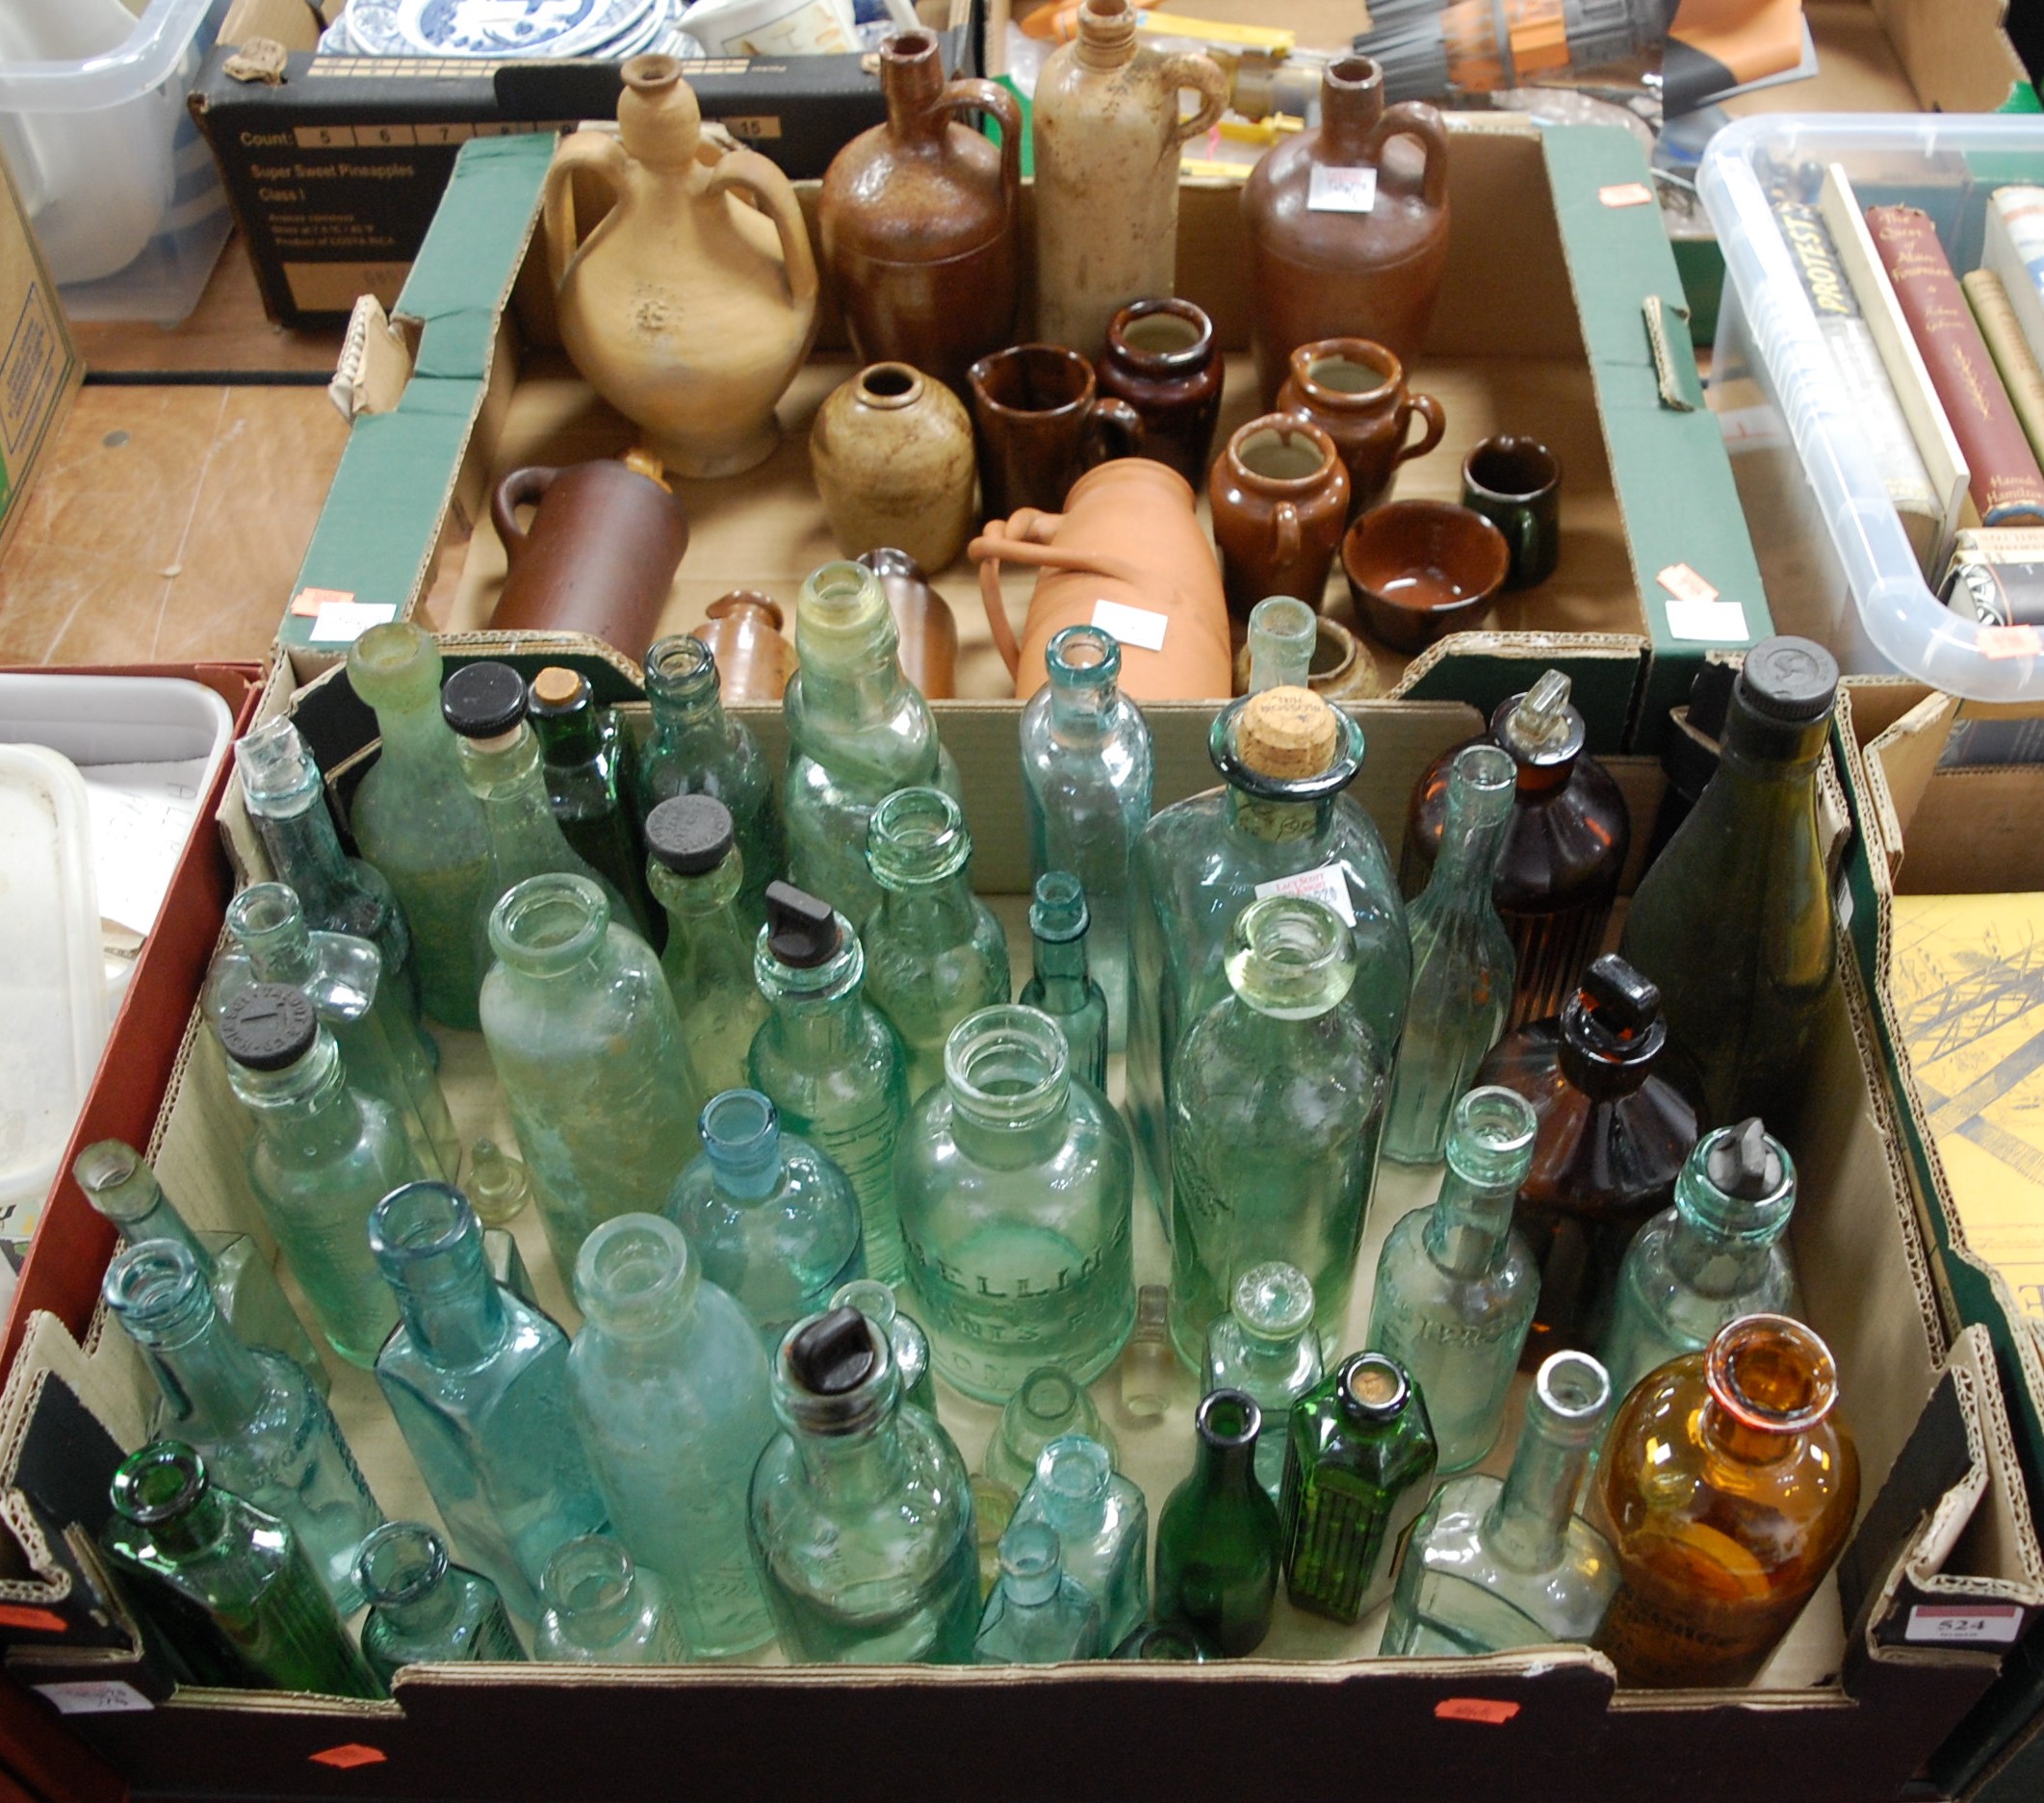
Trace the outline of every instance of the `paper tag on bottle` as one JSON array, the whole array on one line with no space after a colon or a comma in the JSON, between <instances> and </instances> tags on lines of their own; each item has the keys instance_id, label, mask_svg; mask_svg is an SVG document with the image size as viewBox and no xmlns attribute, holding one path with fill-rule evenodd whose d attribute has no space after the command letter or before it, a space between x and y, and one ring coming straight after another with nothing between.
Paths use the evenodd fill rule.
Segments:
<instances>
[{"instance_id":1,"label":"paper tag on bottle","mask_svg":"<svg viewBox=\"0 0 2044 1803\"><path fill-rule=\"evenodd\" d=\"M1090 622L1093 626L1109 633L1121 644L1155 652L1162 650L1170 621L1167 615L1107 600L1098 600Z\"/></svg>"},{"instance_id":2,"label":"paper tag on bottle","mask_svg":"<svg viewBox=\"0 0 2044 1803\"><path fill-rule=\"evenodd\" d=\"M1368 213L1373 210L1377 192L1378 170L1373 167L1339 167L1314 164L1310 172L1307 210L1352 213Z\"/></svg>"},{"instance_id":3,"label":"paper tag on bottle","mask_svg":"<svg viewBox=\"0 0 2044 1803\"><path fill-rule=\"evenodd\" d=\"M2019 1605L1915 1605L1910 1610L1904 1636L1908 1641L1946 1644L2011 1644L2019 1637L2024 1612Z\"/></svg>"},{"instance_id":4,"label":"paper tag on bottle","mask_svg":"<svg viewBox=\"0 0 2044 1803\"><path fill-rule=\"evenodd\" d=\"M311 644L350 644L373 626L390 622L396 618L397 608L394 604L383 604L327 601L320 606L309 635Z\"/></svg>"},{"instance_id":5,"label":"paper tag on bottle","mask_svg":"<svg viewBox=\"0 0 2044 1803\"><path fill-rule=\"evenodd\" d=\"M1666 608L1669 635L1680 641L1723 645L1742 645L1747 638L1746 622L1742 604L1735 601L1704 601L1669 600Z\"/></svg>"},{"instance_id":6,"label":"paper tag on bottle","mask_svg":"<svg viewBox=\"0 0 2044 1803\"><path fill-rule=\"evenodd\" d=\"M1338 864L1329 864L1317 868L1268 881L1256 886L1254 893L1258 901L1276 896L1307 897L1326 904L1352 929L1355 924L1355 914L1344 868Z\"/></svg>"},{"instance_id":7,"label":"paper tag on bottle","mask_svg":"<svg viewBox=\"0 0 2044 1803\"><path fill-rule=\"evenodd\" d=\"M65 1714L147 1712L156 1707L147 1697L125 1682L108 1680L42 1684L32 1687Z\"/></svg>"}]
</instances>

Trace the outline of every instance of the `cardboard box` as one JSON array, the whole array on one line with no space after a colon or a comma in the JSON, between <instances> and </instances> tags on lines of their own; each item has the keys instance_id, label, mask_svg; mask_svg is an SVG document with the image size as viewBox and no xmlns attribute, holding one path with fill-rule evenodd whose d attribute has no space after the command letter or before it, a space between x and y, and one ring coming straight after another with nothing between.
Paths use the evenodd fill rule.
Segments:
<instances>
[{"instance_id":1,"label":"cardboard box","mask_svg":"<svg viewBox=\"0 0 2044 1803\"><path fill-rule=\"evenodd\" d=\"M18 530L26 501L53 449L72 398L83 379L84 369L51 278L30 226L12 174L0 164L0 555Z\"/></svg>"}]
</instances>

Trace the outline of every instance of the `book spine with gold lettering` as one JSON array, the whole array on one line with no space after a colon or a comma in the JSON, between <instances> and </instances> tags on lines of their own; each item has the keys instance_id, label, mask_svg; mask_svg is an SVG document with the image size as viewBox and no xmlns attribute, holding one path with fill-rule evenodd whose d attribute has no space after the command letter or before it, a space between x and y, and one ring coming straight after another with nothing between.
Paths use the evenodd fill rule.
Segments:
<instances>
[{"instance_id":1,"label":"book spine with gold lettering","mask_svg":"<svg viewBox=\"0 0 2044 1803\"><path fill-rule=\"evenodd\" d=\"M2033 453L2044 459L2044 373L2028 344L2001 278L1991 270L1976 270L1962 278L1961 287Z\"/></svg>"}]
</instances>

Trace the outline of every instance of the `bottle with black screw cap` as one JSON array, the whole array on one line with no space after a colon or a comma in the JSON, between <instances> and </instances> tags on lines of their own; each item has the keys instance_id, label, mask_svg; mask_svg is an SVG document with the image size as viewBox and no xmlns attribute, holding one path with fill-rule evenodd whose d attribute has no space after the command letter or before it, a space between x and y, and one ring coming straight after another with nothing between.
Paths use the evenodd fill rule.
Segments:
<instances>
[{"instance_id":1,"label":"bottle with black screw cap","mask_svg":"<svg viewBox=\"0 0 2044 1803\"><path fill-rule=\"evenodd\" d=\"M737 843L734 817L724 803L707 795L691 794L663 799L648 814L645 830L649 861L645 878L667 921L662 965L705 1094L713 1095L748 1083L747 1061L753 1038L768 1014L768 1003L754 976L754 934L743 914L744 862Z\"/></svg>"},{"instance_id":2,"label":"bottle with black screw cap","mask_svg":"<svg viewBox=\"0 0 2044 1803\"><path fill-rule=\"evenodd\" d=\"M631 908L631 923L659 950L664 941L665 921L646 889L640 823L633 794L635 761L631 734L614 708L597 707L587 678L560 665L540 669L528 686L528 716L541 752L543 781L553 811L568 843L625 896Z\"/></svg>"}]
</instances>

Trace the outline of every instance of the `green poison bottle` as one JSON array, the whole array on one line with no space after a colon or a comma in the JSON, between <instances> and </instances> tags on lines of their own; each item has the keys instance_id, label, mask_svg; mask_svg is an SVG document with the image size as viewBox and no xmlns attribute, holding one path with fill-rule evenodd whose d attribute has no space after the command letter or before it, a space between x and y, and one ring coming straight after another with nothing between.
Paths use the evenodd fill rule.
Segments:
<instances>
[{"instance_id":1,"label":"green poison bottle","mask_svg":"<svg viewBox=\"0 0 2044 1803\"><path fill-rule=\"evenodd\" d=\"M633 738L614 709L595 707L589 682L578 672L550 665L536 674L528 689L528 716L538 744L547 799L568 843L627 900L631 924L657 948L663 943L664 920L647 889L639 816L635 803Z\"/></svg>"},{"instance_id":2,"label":"green poison bottle","mask_svg":"<svg viewBox=\"0 0 2044 1803\"><path fill-rule=\"evenodd\" d=\"M1087 898L1077 878L1065 871L1051 870L1037 878L1028 918L1033 944L1033 973L1018 998L1022 1004L1037 1008L1058 1021L1070 1048L1074 1074L1104 1093L1106 1087L1110 1016L1104 992L1089 973L1088 935L1091 919Z\"/></svg>"},{"instance_id":3,"label":"green poison bottle","mask_svg":"<svg viewBox=\"0 0 2044 1803\"><path fill-rule=\"evenodd\" d=\"M745 1086L750 1043L769 1010L754 975L754 941L758 926L743 903L746 870L736 841L734 817L720 800L692 793L660 802L647 818L648 882L667 919L667 934L661 962L699 1079L710 1095Z\"/></svg>"},{"instance_id":4,"label":"green poison bottle","mask_svg":"<svg viewBox=\"0 0 2044 1803\"><path fill-rule=\"evenodd\" d=\"M1239 1391L1217 1390L1203 1399L1196 1417L1197 1440L1193 1472L1170 1494L1158 1520L1155 1561L1155 1611L1159 1623L1182 1622L1226 1657L1243 1657L1260 1645L1272 1623L1280 1568L1280 1514L1255 1476L1255 1451L1263 1419L1255 1402Z\"/></svg>"},{"instance_id":5,"label":"green poison bottle","mask_svg":"<svg viewBox=\"0 0 2044 1803\"><path fill-rule=\"evenodd\" d=\"M526 1656L495 1586L483 1576L451 1563L441 1537L421 1523L386 1523L363 1542L358 1567L361 1587L371 1606L361 1631L363 1656L386 1686L407 1664L482 1661L524 1662Z\"/></svg>"}]
</instances>

